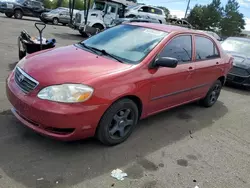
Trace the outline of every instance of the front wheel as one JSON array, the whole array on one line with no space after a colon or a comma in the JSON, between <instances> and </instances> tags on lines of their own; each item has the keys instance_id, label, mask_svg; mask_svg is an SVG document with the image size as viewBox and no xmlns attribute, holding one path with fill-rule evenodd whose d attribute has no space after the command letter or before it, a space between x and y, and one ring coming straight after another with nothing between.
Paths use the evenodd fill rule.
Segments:
<instances>
[{"instance_id":1,"label":"front wheel","mask_svg":"<svg viewBox=\"0 0 250 188\"><path fill-rule=\"evenodd\" d=\"M205 98L201 100L201 104L205 107L209 107L213 106L216 102L218 98L220 95L221 90L222 88L222 84L220 80L217 80L212 86L209 90Z\"/></svg>"},{"instance_id":2,"label":"front wheel","mask_svg":"<svg viewBox=\"0 0 250 188\"><path fill-rule=\"evenodd\" d=\"M58 18L53 18L52 22L54 25L58 25L59 21Z\"/></svg>"},{"instance_id":3,"label":"front wheel","mask_svg":"<svg viewBox=\"0 0 250 188\"><path fill-rule=\"evenodd\" d=\"M11 18L13 15L13 13L5 13L6 17Z\"/></svg>"},{"instance_id":4,"label":"front wheel","mask_svg":"<svg viewBox=\"0 0 250 188\"><path fill-rule=\"evenodd\" d=\"M14 13L14 17L17 19L22 19L23 15L23 12L20 10L15 10Z\"/></svg>"},{"instance_id":5,"label":"front wheel","mask_svg":"<svg viewBox=\"0 0 250 188\"><path fill-rule=\"evenodd\" d=\"M131 134L138 120L138 115L139 115L137 106L132 100L128 99L123 99L114 103L105 113L101 119L97 131L97 136L98 138L103 144L108 145L116 145L121 143L125 141Z\"/></svg>"}]
</instances>

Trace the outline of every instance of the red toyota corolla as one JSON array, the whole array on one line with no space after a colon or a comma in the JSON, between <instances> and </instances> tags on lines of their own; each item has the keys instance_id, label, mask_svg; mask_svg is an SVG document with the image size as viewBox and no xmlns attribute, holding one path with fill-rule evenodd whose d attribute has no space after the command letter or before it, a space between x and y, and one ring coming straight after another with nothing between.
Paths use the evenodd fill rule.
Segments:
<instances>
[{"instance_id":1,"label":"red toyota corolla","mask_svg":"<svg viewBox=\"0 0 250 188\"><path fill-rule=\"evenodd\" d=\"M7 96L13 107L12 112L23 124L40 133L61 140L73 140L96 136L103 143L109 145L119 144L128 138L139 120L156 113L190 102L200 100L205 107L209 107L216 103L228 72L232 66L232 58L225 54L215 39L203 33L197 32L185 28L156 24L136 23L122 25L109 29L86 40L77 44L32 54L22 59L7 79Z\"/></svg>"}]
</instances>

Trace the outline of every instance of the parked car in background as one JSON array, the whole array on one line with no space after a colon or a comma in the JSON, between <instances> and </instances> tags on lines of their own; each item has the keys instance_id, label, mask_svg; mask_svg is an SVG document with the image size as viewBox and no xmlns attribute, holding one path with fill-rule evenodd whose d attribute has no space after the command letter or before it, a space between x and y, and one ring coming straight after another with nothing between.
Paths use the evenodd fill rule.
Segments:
<instances>
[{"instance_id":1,"label":"parked car in background","mask_svg":"<svg viewBox=\"0 0 250 188\"><path fill-rule=\"evenodd\" d=\"M145 5L138 5L134 6L131 6L127 8L125 15L125 17L129 18L133 18L138 16L142 16L143 17L148 16L149 18L156 19L161 23L166 23L166 17L165 12L161 9L156 7Z\"/></svg>"},{"instance_id":2,"label":"parked car in background","mask_svg":"<svg viewBox=\"0 0 250 188\"><path fill-rule=\"evenodd\" d=\"M139 120L168 109L194 101L200 101L203 106L210 107L216 103L227 75L232 66L232 58L223 51L217 41L205 34L180 27L149 23L132 23L119 25L106 30L84 41L74 45L44 51L26 56L18 64L7 80L6 92L9 100L13 106L12 112L25 125L37 132L61 140L75 140L95 136L104 144L113 145L123 142L130 136Z\"/></svg>"},{"instance_id":3,"label":"parked car in background","mask_svg":"<svg viewBox=\"0 0 250 188\"><path fill-rule=\"evenodd\" d=\"M230 37L223 42L222 43L222 47L226 52L230 54L234 57L233 66L233 67L227 76L227 82L243 86L250 88L250 39L246 38Z\"/></svg>"},{"instance_id":4,"label":"parked car in background","mask_svg":"<svg viewBox=\"0 0 250 188\"><path fill-rule=\"evenodd\" d=\"M160 24L159 20L155 19L153 19L146 17L138 17L140 16L133 18L120 18L113 20L112 25L111 23L111 27L119 25L125 23L139 22L150 23L156 23Z\"/></svg>"},{"instance_id":5,"label":"parked car in background","mask_svg":"<svg viewBox=\"0 0 250 188\"><path fill-rule=\"evenodd\" d=\"M70 16L69 9L67 8L59 8L55 9L49 12L43 13L42 13L40 17L41 21L42 21L46 23L50 22L54 24L54 25L58 25L60 23L64 25L68 24L70 21ZM75 15L79 10L74 10L73 13L73 17L74 19Z\"/></svg>"},{"instance_id":6,"label":"parked car in background","mask_svg":"<svg viewBox=\"0 0 250 188\"><path fill-rule=\"evenodd\" d=\"M182 27L184 27L192 29L193 27L188 21L184 19L174 18L168 18L167 20L167 24L174 25Z\"/></svg>"},{"instance_id":7,"label":"parked car in background","mask_svg":"<svg viewBox=\"0 0 250 188\"><path fill-rule=\"evenodd\" d=\"M198 31L204 32L212 36L219 41L222 41L222 39L217 33L210 31L200 30Z\"/></svg>"},{"instance_id":8,"label":"parked car in background","mask_svg":"<svg viewBox=\"0 0 250 188\"><path fill-rule=\"evenodd\" d=\"M42 2L38 1L30 0L18 0L14 1L6 1L2 3L1 4L0 8L0 12L5 13L6 16L10 18L13 16L17 19L22 19L23 16L26 16L39 17L41 13L48 11L44 8L44 7Z\"/></svg>"}]
</instances>

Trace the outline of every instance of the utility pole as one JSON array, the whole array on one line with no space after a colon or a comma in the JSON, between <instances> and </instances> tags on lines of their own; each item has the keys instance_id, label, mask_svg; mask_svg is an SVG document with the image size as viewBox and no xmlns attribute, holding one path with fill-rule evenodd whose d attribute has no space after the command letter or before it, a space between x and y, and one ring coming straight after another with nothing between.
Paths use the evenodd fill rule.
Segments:
<instances>
[{"instance_id":1,"label":"utility pole","mask_svg":"<svg viewBox=\"0 0 250 188\"><path fill-rule=\"evenodd\" d=\"M185 17L184 18L188 17L187 16L187 13L189 8L190 2L192 0L188 0L187 9L186 7Z\"/></svg>"}]
</instances>

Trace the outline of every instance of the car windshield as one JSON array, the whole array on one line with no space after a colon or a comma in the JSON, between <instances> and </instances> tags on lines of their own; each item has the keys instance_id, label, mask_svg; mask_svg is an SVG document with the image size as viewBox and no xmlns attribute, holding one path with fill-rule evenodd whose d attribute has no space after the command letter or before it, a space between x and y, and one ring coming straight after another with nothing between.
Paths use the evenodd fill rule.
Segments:
<instances>
[{"instance_id":1,"label":"car windshield","mask_svg":"<svg viewBox=\"0 0 250 188\"><path fill-rule=\"evenodd\" d=\"M226 40L222 43L222 48L226 51L236 52L238 53L249 54L250 50L250 39L249 41L236 39L230 38Z\"/></svg>"},{"instance_id":2,"label":"car windshield","mask_svg":"<svg viewBox=\"0 0 250 188\"><path fill-rule=\"evenodd\" d=\"M59 9L53 9L55 10L51 10L50 13L58 13L60 10L61 9L57 10ZM61 10L63 10L62 8Z\"/></svg>"},{"instance_id":3,"label":"car windshield","mask_svg":"<svg viewBox=\"0 0 250 188\"><path fill-rule=\"evenodd\" d=\"M156 30L137 26L133 25L121 25L114 27L98 34L84 41L84 45L101 50L104 50L109 53L127 63L136 64L143 60L149 53L164 37L168 35L168 33L161 31Z\"/></svg>"},{"instance_id":4,"label":"car windshield","mask_svg":"<svg viewBox=\"0 0 250 188\"><path fill-rule=\"evenodd\" d=\"M98 10L99 10L103 11L105 7L105 2L95 2L93 9Z\"/></svg>"}]
</instances>

